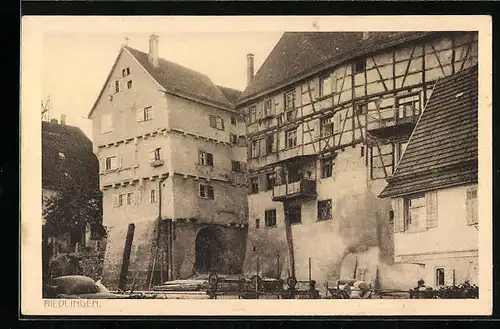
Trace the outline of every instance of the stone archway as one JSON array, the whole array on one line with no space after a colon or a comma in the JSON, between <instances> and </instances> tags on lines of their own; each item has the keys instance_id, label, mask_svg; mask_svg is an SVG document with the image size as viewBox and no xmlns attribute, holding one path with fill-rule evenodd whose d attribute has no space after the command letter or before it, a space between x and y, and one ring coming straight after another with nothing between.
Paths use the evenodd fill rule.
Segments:
<instances>
[{"instance_id":1,"label":"stone archway","mask_svg":"<svg viewBox=\"0 0 500 329\"><path fill-rule=\"evenodd\" d=\"M219 229L210 226L202 229L197 233L195 244L195 269L197 273L208 273L212 271L219 273L224 273L227 269L224 255L227 253L227 247L224 238L224 233Z\"/></svg>"}]
</instances>

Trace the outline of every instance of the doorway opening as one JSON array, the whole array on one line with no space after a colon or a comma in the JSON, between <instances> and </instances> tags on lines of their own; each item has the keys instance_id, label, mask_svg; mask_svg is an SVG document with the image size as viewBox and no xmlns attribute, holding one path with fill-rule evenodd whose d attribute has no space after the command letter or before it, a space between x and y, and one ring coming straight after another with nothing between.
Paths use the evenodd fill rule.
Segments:
<instances>
[{"instance_id":1,"label":"doorway opening","mask_svg":"<svg viewBox=\"0 0 500 329\"><path fill-rule=\"evenodd\" d=\"M220 230L214 227L206 227L199 231L196 238L195 247L196 258L195 259L195 268L197 273L208 273L214 271L217 273L222 273L226 270L224 264L224 255L227 254L227 247L223 239L224 233Z\"/></svg>"}]
</instances>

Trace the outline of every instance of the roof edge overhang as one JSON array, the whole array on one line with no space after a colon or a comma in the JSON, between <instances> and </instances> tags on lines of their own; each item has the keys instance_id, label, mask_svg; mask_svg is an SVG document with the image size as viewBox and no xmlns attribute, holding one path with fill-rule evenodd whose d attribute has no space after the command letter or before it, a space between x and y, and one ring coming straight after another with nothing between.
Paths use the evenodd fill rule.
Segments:
<instances>
[{"instance_id":1,"label":"roof edge overhang","mask_svg":"<svg viewBox=\"0 0 500 329\"><path fill-rule=\"evenodd\" d=\"M443 184L435 186L432 186L425 188L416 189L411 191L391 193L392 192L384 193L385 189L377 196L380 198L394 198L401 197L413 194L431 191L434 190L442 189L460 186L477 183L479 181L476 179L470 179L472 180L463 181L447 184Z\"/></svg>"},{"instance_id":2,"label":"roof edge overhang","mask_svg":"<svg viewBox=\"0 0 500 329\"><path fill-rule=\"evenodd\" d=\"M236 101L236 107L240 107L258 98L263 97L268 94L285 88L290 85L294 84L306 79L311 76L318 74L323 71L342 64L359 57L374 54L384 50L393 48L400 45L427 38L433 35L443 34L452 32L442 31L415 31L424 33L402 41L396 39L389 42L383 46L379 45L369 52L357 51L348 52L340 55L305 71L301 72L290 78L279 82L262 91L251 94Z\"/></svg>"}]
</instances>

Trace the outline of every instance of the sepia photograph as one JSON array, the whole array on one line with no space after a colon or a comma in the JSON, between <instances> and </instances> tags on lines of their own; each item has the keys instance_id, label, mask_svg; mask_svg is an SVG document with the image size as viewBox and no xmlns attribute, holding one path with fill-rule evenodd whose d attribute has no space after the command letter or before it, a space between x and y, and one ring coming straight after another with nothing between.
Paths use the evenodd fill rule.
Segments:
<instances>
[{"instance_id":1,"label":"sepia photograph","mask_svg":"<svg viewBox=\"0 0 500 329\"><path fill-rule=\"evenodd\" d=\"M436 18L372 17L157 17L151 18L25 17L22 40L22 165L23 208L28 208L21 218L22 295L29 299L23 309L34 314L154 314L165 315L194 314L319 314L323 315L358 314L488 314L491 310L491 137L487 131L491 123L491 20L481 16ZM149 300L122 303L116 299Z\"/></svg>"}]
</instances>

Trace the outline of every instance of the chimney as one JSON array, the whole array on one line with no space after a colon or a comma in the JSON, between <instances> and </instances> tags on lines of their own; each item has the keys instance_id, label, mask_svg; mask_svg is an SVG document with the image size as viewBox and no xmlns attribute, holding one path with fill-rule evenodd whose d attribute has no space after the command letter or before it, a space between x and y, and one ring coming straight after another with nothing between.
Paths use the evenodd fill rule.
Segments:
<instances>
[{"instance_id":1,"label":"chimney","mask_svg":"<svg viewBox=\"0 0 500 329\"><path fill-rule=\"evenodd\" d=\"M252 53L248 53L250 54L247 54L247 85L248 85L254 76L254 56Z\"/></svg>"},{"instance_id":2,"label":"chimney","mask_svg":"<svg viewBox=\"0 0 500 329\"><path fill-rule=\"evenodd\" d=\"M362 40L367 40L369 38L370 32L366 32L366 31L362 33Z\"/></svg>"},{"instance_id":3,"label":"chimney","mask_svg":"<svg viewBox=\"0 0 500 329\"><path fill-rule=\"evenodd\" d=\"M67 124L66 123L66 116L65 114L61 114L60 124L63 125Z\"/></svg>"},{"instance_id":4,"label":"chimney","mask_svg":"<svg viewBox=\"0 0 500 329\"><path fill-rule=\"evenodd\" d=\"M155 67L159 66L158 65L158 47L159 49L158 42L158 36L154 34L151 34L149 38L149 48L148 59L151 64Z\"/></svg>"}]
</instances>

